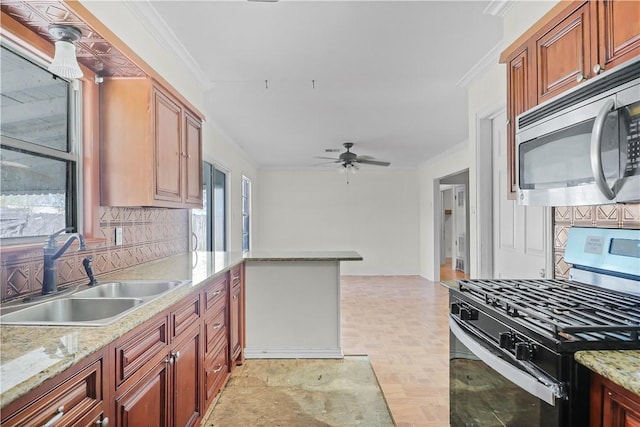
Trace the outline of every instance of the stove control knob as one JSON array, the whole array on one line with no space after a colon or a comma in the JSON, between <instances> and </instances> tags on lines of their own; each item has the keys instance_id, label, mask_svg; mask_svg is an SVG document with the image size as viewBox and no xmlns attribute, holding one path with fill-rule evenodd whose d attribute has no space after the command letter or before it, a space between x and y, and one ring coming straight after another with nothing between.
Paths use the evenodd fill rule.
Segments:
<instances>
[{"instance_id":1,"label":"stove control knob","mask_svg":"<svg viewBox=\"0 0 640 427\"><path fill-rule=\"evenodd\" d=\"M510 332L500 332L499 335L500 348L510 349L514 347L514 337L512 333Z\"/></svg>"},{"instance_id":2,"label":"stove control knob","mask_svg":"<svg viewBox=\"0 0 640 427\"><path fill-rule=\"evenodd\" d=\"M533 360L533 349L530 343L524 342L519 342L515 344L515 355L517 360L528 361Z\"/></svg>"},{"instance_id":3,"label":"stove control knob","mask_svg":"<svg viewBox=\"0 0 640 427\"><path fill-rule=\"evenodd\" d=\"M461 308L460 311L459 315L461 320L467 321L478 320L478 310L477 310L473 308Z\"/></svg>"},{"instance_id":4,"label":"stove control knob","mask_svg":"<svg viewBox=\"0 0 640 427\"><path fill-rule=\"evenodd\" d=\"M459 303L453 303L450 305L450 309L451 313L456 315L460 313L460 307Z\"/></svg>"}]
</instances>

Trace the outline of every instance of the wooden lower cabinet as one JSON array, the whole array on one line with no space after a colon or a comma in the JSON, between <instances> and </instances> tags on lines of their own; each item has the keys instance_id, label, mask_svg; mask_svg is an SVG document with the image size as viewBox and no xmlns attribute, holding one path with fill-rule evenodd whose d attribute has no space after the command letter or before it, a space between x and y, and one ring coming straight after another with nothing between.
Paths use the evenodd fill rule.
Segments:
<instances>
[{"instance_id":1,"label":"wooden lower cabinet","mask_svg":"<svg viewBox=\"0 0 640 427\"><path fill-rule=\"evenodd\" d=\"M2 426L42 426L47 424L65 426L90 426L105 425L109 423L107 402L109 393L108 386L108 361L107 352L103 350L98 352L56 377L49 380L25 396L13 402L2 410Z\"/></svg>"},{"instance_id":2,"label":"wooden lower cabinet","mask_svg":"<svg viewBox=\"0 0 640 427\"><path fill-rule=\"evenodd\" d=\"M241 264L230 270L230 281L231 285L229 305L229 340L230 362L232 368L243 363L244 357L243 353L244 343L244 272L243 268L244 264Z\"/></svg>"},{"instance_id":3,"label":"wooden lower cabinet","mask_svg":"<svg viewBox=\"0 0 640 427\"><path fill-rule=\"evenodd\" d=\"M54 425L79 427L102 425L122 427L189 427L198 425L203 415L227 382L234 365L231 360L232 354L236 363L241 363L244 340L244 285L241 268L212 279L209 285L189 295L163 312L151 318L99 351L10 404L2 410L1 426L42 426L54 419Z\"/></svg>"},{"instance_id":4,"label":"wooden lower cabinet","mask_svg":"<svg viewBox=\"0 0 640 427\"><path fill-rule=\"evenodd\" d=\"M170 367L168 361L162 358L150 367L142 378L124 391L118 393L115 398L115 425L124 427L169 426L169 385Z\"/></svg>"},{"instance_id":5,"label":"wooden lower cabinet","mask_svg":"<svg viewBox=\"0 0 640 427\"><path fill-rule=\"evenodd\" d=\"M631 392L603 377L592 372L591 385L591 400L590 427L640 427L640 395Z\"/></svg>"},{"instance_id":6,"label":"wooden lower cabinet","mask_svg":"<svg viewBox=\"0 0 640 427\"><path fill-rule=\"evenodd\" d=\"M230 367L228 345L226 339L220 339L216 347L206 356L204 370L205 396L205 406L207 407L213 402L215 398L224 386L229 376Z\"/></svg>"},{"instance_id":7,"label":"wooden lower cabinet","mask_svg":"<svg viewBox=\"0 0 640 427\"><path fill-rule=\"evenodd\" d=\"M174 345L170 355L173 361L172 368L172 383L170 388L172 416L172 426L195 426L202 413L202 394L201 390L202 356L201 326L197 324L190 329L181 334L181 340Z\"/></svg>"}]
</instances>

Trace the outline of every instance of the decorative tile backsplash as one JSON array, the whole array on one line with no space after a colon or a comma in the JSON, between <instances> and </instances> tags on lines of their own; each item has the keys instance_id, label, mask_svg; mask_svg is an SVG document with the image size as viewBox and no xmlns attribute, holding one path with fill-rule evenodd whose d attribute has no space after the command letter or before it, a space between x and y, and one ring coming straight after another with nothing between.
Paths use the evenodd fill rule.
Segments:
<instances>
[{"instance_id":1,"label":"decorative tile backsplash","mask_svg":"<svg viewBox=\"0 0 640 427\"><path fill-rule=\"evenodd\" d=\"M570 265L564 262L564 254L569 228L574 226L579 227L620 228L640 229L640 203L634 203L630 204L618 204L595 206L563 207L554 208L554 246L555 278L568 278Z\"/></svg>"},{"instance_id":2,"label":"decorative tile backsplash","mask_svg":"<svg viewBox=\"0 0 640 427\"><path fill-rule=\"evenodd\" d=\"M100 207L100 233L105 242L98 245L91 245L89 250L78 253L76 243L57 261L58 285L61 289L66 285L81 283L88 278L81 263L87 255L93 255L93 268L96 276L188 251L188 231L189 211L183 209ZM42 287L43 251L38 249L3 254L0 266L1 300L5 301L30 294L40 293ZM121 246L115 246L115 227L123 227L123 241Z\"/></svg>"}]
</instances>

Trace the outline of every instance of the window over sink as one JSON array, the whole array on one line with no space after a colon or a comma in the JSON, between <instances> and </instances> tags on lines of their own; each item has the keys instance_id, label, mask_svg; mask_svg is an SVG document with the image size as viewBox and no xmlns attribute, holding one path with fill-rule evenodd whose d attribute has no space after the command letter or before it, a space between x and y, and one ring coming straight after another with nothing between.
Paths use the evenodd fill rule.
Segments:
<instances>
[{"instance_id":1,"label":"window over sink","mask_svg":"<svg viewBox=\"0 0 640 427\"><path fill-rule=\"evenodd\" d=\"M81 230L81 218L78 214L81 171L80 136L80 97L79 84L59 78L46 70L46 65L40 63L25 53L2 42L0 61L0 108L0 236L3 244L24 242L51 234L63 228L71 227L75 230Z\"/></svg>"}]
</instances>

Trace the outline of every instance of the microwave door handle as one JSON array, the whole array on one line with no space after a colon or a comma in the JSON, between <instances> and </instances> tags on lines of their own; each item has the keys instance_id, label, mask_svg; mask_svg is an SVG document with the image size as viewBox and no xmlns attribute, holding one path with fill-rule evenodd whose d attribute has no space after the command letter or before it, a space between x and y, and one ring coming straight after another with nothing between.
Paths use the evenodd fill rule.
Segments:
<instances>
[{"instance_id":1,"label":"microwave door handle","mask_svg":"<svg viewBox=\"0 0 640 427\"><path fill-rule=\"evenodd\" d=\"M592 172L596 183L600 190L607 199L611 200L615 197L615 193L609 186L604 175L602 160L601 146L605 120L610 111L612 111L615 106L615 101L612 99L608 99L602 107L596 116L591 137L590 155Z\"/></svg>"}]
</instances>

